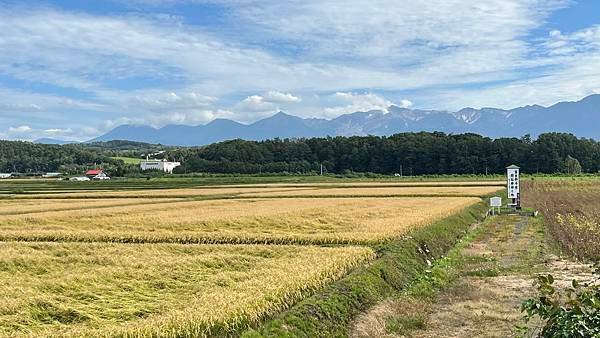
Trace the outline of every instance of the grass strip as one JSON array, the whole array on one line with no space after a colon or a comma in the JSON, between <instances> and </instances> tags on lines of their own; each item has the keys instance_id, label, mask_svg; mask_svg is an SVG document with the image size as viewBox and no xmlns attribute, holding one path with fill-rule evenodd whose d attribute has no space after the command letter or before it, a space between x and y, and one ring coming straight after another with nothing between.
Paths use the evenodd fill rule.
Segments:
<instances>
[{"instance_id":1,"label":"grass strip","mask_svg":"<svg viewBox=\"0 0 600 338\"><path fill-rule=\"evenodd\" d=\"M486 202L482 202L467 208L461 212L425 227L420 228L401 239L378 247L378 258L369 265L356 269L344 278L330 285L316 294L302 301L293 307L259 326L241 333L243 337L313 337L318 336L343 337L348 335L349 325L355 317L383 299L396 295L406 288L428 268L430 262L444 255L464 236L472 224L482 219L487 209Z\"/></svg>"}]
</instances>

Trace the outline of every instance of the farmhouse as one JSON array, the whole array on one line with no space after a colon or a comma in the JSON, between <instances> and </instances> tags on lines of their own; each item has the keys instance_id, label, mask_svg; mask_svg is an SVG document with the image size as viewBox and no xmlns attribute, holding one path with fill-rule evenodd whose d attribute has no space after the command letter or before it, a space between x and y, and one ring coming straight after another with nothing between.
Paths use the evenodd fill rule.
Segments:
<instances>
[{"instance_id":1,"label":"farmhouse","mask_svg":"<svg viewBox=\"0 0 600 338\"><path fill-rule=\"evenodd\" d=\"M182 164L179 162L170 162L165 159L161 160L146 160L140 162L140 168L142 171L149 170L159 170L171 174L175 168Z\"/></svg>"},{"instance_id":2,"label":"farmhouse","mask_svg":"<svg viewBox=\"0 0 600 338\"><path fill-rule=\"evenodd\" d=\"M111 178L101 169L94 169L92 170L88 170L84 175L90 179L101 180L107 180Z\"/></svg>"}]
</instances>

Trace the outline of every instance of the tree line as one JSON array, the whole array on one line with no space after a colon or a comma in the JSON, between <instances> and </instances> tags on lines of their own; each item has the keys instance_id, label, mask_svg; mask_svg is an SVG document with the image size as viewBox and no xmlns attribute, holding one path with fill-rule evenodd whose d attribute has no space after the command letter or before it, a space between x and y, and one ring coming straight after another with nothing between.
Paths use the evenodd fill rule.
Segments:
<instances>
[{"instance_id":1,"label":"tree line","mask_svg":"<svg viewBox=\"0 0 600 338\"><path fill-rule=\"evenodd\" d=\"M402 133L389 136L365 136L298 139L277 139L261 141L232 140L197 148L187 148L168 152L166 156L184 163L176 172L183 173L199 172L256 174L261 173L318 173L323 168L327 173L368 172L382 174L423 175L454 174L502 174L508 164L518 164L525 173L545 173L550 174L578 170L589 173L597 173L600 169L600 143L590 139L578 138L571 134L559 133L546 133L533 140L527 135L521 138L503 138L493 139L470 133L454 135L437 132L420 132L416 133Z\"/></svg>"},{"instance_id":2,"label":"tree line","mask_svg":"<svg viewBox=\"0 0 600 338\"><path fill-rule=\"evenodd\" d=\"M53 172L76 173L91 167L102 167L115 176L139 174L139 167L110 158L114 156L140 154L141 148L147 151L161 149L167 150L160 157L181 161L183 166L176 168L176 173L215 173L238 174L283 173L319 173L322 168L325 173L343 174L353 172L412 175L464 174L502 174L508 164L518 164L525 173L542 173L577 172L596 173L600 171L600 143L590 139L578 138L571 134L557 133L546 133L533 140L527 135L521 138L503 138L493 139L470 133L453 135L439 132L421 132L417 133L402 133L389 136L366 136L287 139L276 139L261 141L232 140L201 147L172 149L156 145L136 144L135 151L128 149L125 140L106 144L92 144L49 145L15 141L0 141L0 172L15 172L30 173Z\"/></svg>"}]
</instances>

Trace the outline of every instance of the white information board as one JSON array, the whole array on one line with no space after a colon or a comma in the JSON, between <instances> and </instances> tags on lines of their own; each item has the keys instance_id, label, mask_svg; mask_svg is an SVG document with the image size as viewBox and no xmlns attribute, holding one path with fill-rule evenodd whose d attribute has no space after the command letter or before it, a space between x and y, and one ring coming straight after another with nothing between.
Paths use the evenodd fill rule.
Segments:
<instances>
[{"instance_id":1,"label":"white information board","mask_svg":"<svg viewBox=\"0 0 600 338\"><path fill-rule=\"evenodd\" d=\"M490 198L490 206L493 207L501 207L502 205L502 201L501 197L494 197Z\"/></svg>"}]
</instances>

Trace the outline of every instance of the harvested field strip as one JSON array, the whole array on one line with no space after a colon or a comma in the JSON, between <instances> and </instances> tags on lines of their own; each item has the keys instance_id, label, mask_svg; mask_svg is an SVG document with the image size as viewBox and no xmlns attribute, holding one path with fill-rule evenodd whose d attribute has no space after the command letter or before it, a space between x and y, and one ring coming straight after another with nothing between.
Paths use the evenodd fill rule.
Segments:
<instances>
[{"instance_id":1,"label":"harvested field strip","mask_svg":"<svg viewBox=\"0 0 600 338\"><path fill-rule=\"evenodd\" d=\"M378 181L368 182L341 182L305 183L285 183L263 184L226 185L212 186L210 187L291 187L295 187L299 188L303 187L324 188L353 188L351 187L364 188L391 187L468 187L493 186L506 187L506 181L483 181L414 181L392 182Z\"/></svg>"},{"instance_id":2,"label":"harvested field strip","mask_svg":"<svg viewBox=\"0 0 600 338\"><path fill-rule=\"evenodd\" d=\"M243 193L238 196L244 197L316 197L323 196L328 197L359 196L371 197L378 196L417 196L421 195L434 196L454 196L452 195L477 197L487 195L503 189L502 187L492 186L490 187L486 186L484 187L390 187L366 188L331 188L309 189L286 191L258 192Z\"/></svg>"},{"instance_id":3,"label":"harvested field strip","mask_svg":"<svg viewBox=\"0 0 600 338\"><path fill-rule=\"evenodd\" d=\"M167 205L140 205L108 208L50 212L22 215L0 215L0 240L86 241L206 243L344 243L369 244L378 243L396 238L413 229L449 216L482 200L478 198L347 198L339 199L299 198L293 199L194 201L171 203Z\"/></svg>"},{"instance_id":4,"label":"harvested field strip","mask_svg":"<svg viewBox=\"0 0 600 338\"><path fill-rule=\"evenodd\" d=\"M89 199L41 200L29 199L9 200L3 201L0 205L0 215L18 215L22 214L46 212L65 211L80 210L93 208L95 211L99 208L107 208L123 206L128 206L154 204L162 205L165 203L172 203L181 202L182 199L171 198L151 199Z\"/></svg>"},{"instance_id":5,"label":"harvested field strip","mask_svg":"<svg viewBox=\"0 0 600 338\"><path fill-rule=\"evenodd\" d=\"M209 196L235 196L239 194L246 193L273 192L281 192L297 190L297 188L221 188L217 189L211 188L184 188L182 189L163 189L141 190L115 191L81 192L72 192L60 194L49 194L45 193L39 194L16 194L11 196L14 198L28 198L51 199L64 199L75 198L79 199L90 198L183 198Z\"/></svg>"},{"instance_id":6,"label":"harvested field strip","mask_svg":"<svg viewBox=\"0 0 600 338\"><path fill-rule=\"evenodd\" d=\"M388 187L354 188L322 187L314 188L306 187L286 188L282 187L276 188L218 188L178 189L123 191L77 192L50 194L45 193L37 194L28 193L9 195L13 199L82 199L89 198L98 199L103 198L107 199L124 198L209 198L217 199L232 198L283 198L306 197L326 197L330 198L341 197L417 197L421 196L428 197L451 197L455 196L462 197L481 197L503 189L499 186L482 186L424 187Z\"/></svg>"},{"instance_id":7,"label":"harvested field strip","mask_svg":"<svg viewBox=\"0 0 600 338\"><path fill-rule=\"evenodd\" d=\"M161 244L128 245L105 243L16 243L0 243L0 336L26 335L31 336L198 336L230 334L284 309L323 286L344 275L349 270L374 256L372 249L361 247L324 248L309 246L258 246L204 245L200 246Z\"/></svg>"}]
</instances>

